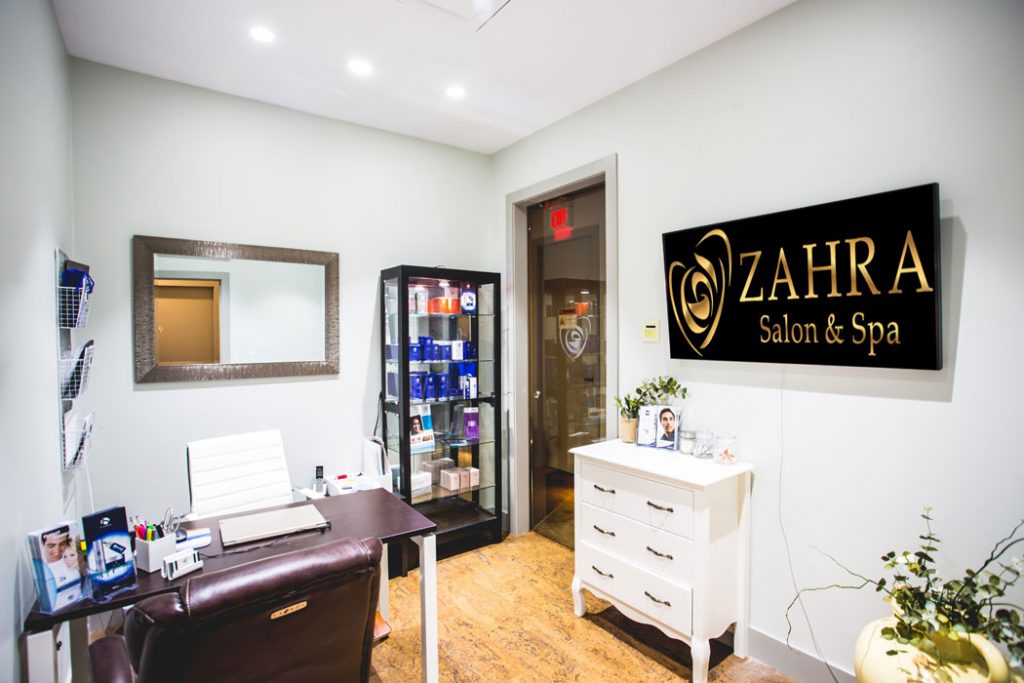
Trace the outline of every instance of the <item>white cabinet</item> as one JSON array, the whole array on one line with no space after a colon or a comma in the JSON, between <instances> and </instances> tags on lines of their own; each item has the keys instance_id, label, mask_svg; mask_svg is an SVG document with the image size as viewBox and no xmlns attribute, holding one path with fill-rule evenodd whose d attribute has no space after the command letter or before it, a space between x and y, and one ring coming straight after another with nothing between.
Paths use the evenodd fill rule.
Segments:
<instances>
[{"instance_id":1,"label":"white cabinet","mask_svg":"<svg viewBox=\"0 0 1024 683\"><path fill-rule=\"evenodd\" d=\"M643 448L616 440L575 448L575 573L572 586L576 616L584 616L583 588L615 605L626 617L655 626L668 635L691 645L694 683L707 683L711 638L718 637L735 624L734 653L741 658L747 655L749 536L749 497L752 467L747 464L723 465L674 452Z\"/></svg>"}]
</instances>

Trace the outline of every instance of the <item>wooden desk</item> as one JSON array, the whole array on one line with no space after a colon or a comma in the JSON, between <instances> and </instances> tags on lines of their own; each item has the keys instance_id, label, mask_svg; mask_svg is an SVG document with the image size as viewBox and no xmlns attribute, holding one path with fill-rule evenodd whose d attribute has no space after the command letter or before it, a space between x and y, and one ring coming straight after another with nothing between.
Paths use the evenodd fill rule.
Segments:
<instances>
[{"instance_id":1,"label":"wooden desk","mask_svg":"<svg viewBox=\"0 0 1024 683\"><path fill-rule=\"evenodd\" d=\"M159 573L138 572L137 588L119 593L106 602L96 603L89 598L55 614L47 614L34 610L26 617L24 627L28 634L47 632L60 623L131 605L152 596L178 590L189 578L304 548L311 548L342 537L379 538L382 543L410 539L418 545L420 553L421 639L423 658L423 680L432 683L438 681L438 658L435 523L431 521L382 488L235 514L206 518L183 524L185 528L210 527L213 540L210 545L198 550L204 562L203 569L170 582L163 579ZM220 519L304 504L314 504L332 526L327 530L302 532L277 539L267 539L233 547L225 551L221 544L218 523ZM387 556L385 552L382 563L382 594L386 592Z\"/></svg>"}]
</instances>

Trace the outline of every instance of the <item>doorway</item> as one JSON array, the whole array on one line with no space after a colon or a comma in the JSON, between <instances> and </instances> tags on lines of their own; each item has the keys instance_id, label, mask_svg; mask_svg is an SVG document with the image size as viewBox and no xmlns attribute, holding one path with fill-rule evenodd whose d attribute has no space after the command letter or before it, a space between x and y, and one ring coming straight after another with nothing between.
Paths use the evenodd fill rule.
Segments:
<instances>
[{"instance_id":1,"label":"doorway","mask_svg":"<svg viewBox=\"0 0 1024 683\"><path fill-rule=\"evenodd\" d=\"M528 254L527 258L528 302L529 383L530 528L570 548L574 547L574 473L572 448L608 439L606 404L608 399L605 334L608 322L604 312L607 290L605 235L605 184L601 183L530 205L527 209Z\"/></svg>"},{"instance_id":2,"label":"doorway","mask_svg":"<svg viewBox=\"0 0 1024 683\"><path fill-rule=\"evenodd\" d=\"M154 279L154 303L157 361L157 365L173 365L219 363L221 359L220 348L220 282L216 280L180 279L158 279Z\"/></svg>"}]
</instances>

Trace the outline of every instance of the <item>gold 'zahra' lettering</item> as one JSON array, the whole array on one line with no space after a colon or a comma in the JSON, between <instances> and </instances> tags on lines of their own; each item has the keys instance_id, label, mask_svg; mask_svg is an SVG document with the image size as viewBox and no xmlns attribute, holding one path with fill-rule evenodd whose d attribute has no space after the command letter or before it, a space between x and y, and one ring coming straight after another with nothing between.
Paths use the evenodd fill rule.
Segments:
<instances>
[{"instance_id":1,"label":"gold 'zahra' lettering","mask_svg":"<svg viewBox=\"0 0 1024 683\"><path fill-rule=\"evenodd\" d=\"M785 254L784 249L780 247L778 260L775 275L769 300L773 301L777 300L776 291L776 286L781 283L785 283L789 288L790 293L787 298L791 300L800 298L796 291ZM780 270L785 270L785 276L781 278L779 276Z\"/></svg>"},{"instance_id":2,"label":"gold 'zahra' lettering","mask_svg":"<svg viewBox=\"0 0 1024 683\"><path fill-rule=\"evenodd\" d=\"M873 239L869 237L860 237L846 240L849 247L850 288L846 296L861 296L857 282L857 272L859 271L865 282L873 295L879 295L880 293L869 273L867 267L873 259L875 254L875 245ZM856 248L858 244L866 244L868 248L867 255L863 262L858 262L856 256Z\"/></svg>"},{"instance_id":3,"label":"gold 'zahra' lettering","mask_svg":"<svg viewBox=\"0 0 1024 683\"><path fill-rule=\"evenodd\" d=\"M902 291L899 286L901 276L906 273L916 273L919 280L919 286L915 292L932 292L933 288L928 283L911 230L908 230L900 260L899 266L894 279L893 287L889 290L889 294L901 294ZM911 267L904 266L909 251L914 265Z\"/></svg>"},{"instance_id":4,"label":"gold 'zahra' lettering","mask_svg":"<svg viewBox=\"0 0 1024 683\"><path fill-rule=\"evenodd\" d=\"M803 245L806 252L807 270L807 293L804 299L817 299L814 289L814 273L825 271L831 273L831 288L827 298L841 297L841 295L838 290L836 264L836 247L839 243L839 240L825 242L829 249L829 265L823 266L814 266L812 256L817 243L807 244Z\"/></svg>"},{"instance_id":5,"label":"gold 'zahra' lettering","mask_svg":"<svg viewBox=\"0 0 1024 683\"><path fill-rule=\"evenodd\" d=\"M739 256L741 267L746 257L753 257L753 261L745 283L739 300L742 302L754 302L763 301L763 288L759 290L757 296L751 296L748 294L749 288L753 280L762 252L758 250L759 251L742 253Z\"/></svg>"}]
</instances>

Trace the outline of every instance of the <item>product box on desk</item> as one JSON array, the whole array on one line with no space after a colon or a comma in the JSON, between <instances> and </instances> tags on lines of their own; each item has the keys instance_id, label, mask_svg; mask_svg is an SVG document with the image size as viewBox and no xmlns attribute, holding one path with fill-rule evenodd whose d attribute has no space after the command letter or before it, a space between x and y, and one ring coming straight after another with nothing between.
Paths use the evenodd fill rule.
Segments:
<instances>
[{"instance_id":1,"label":"product box on desk","mask_svg":"<svg viewBox=\"0 0 1024 683\"><path fill-rule=\"evenodd\" d=\"M73 521L65 521L53 527L30 532L28 536L28 540L31 562L41 611L51 613L72 605L87 596L85 588L85 569L82 557L78 550L80 543L78 524Z\"/></svg>"},{"instance_id":2,"label":"product box on desk","mask_svg":"<svg viewBox=\"0 0 1024 683\"><path fill-rule=\"evenodd\" d=\"M83 533L86 546L89 578L93 600L101 601L118 591L136 586L136 574L126 514L124 507L112 507L83 517Z\"/></svg>"}]
</instances>

